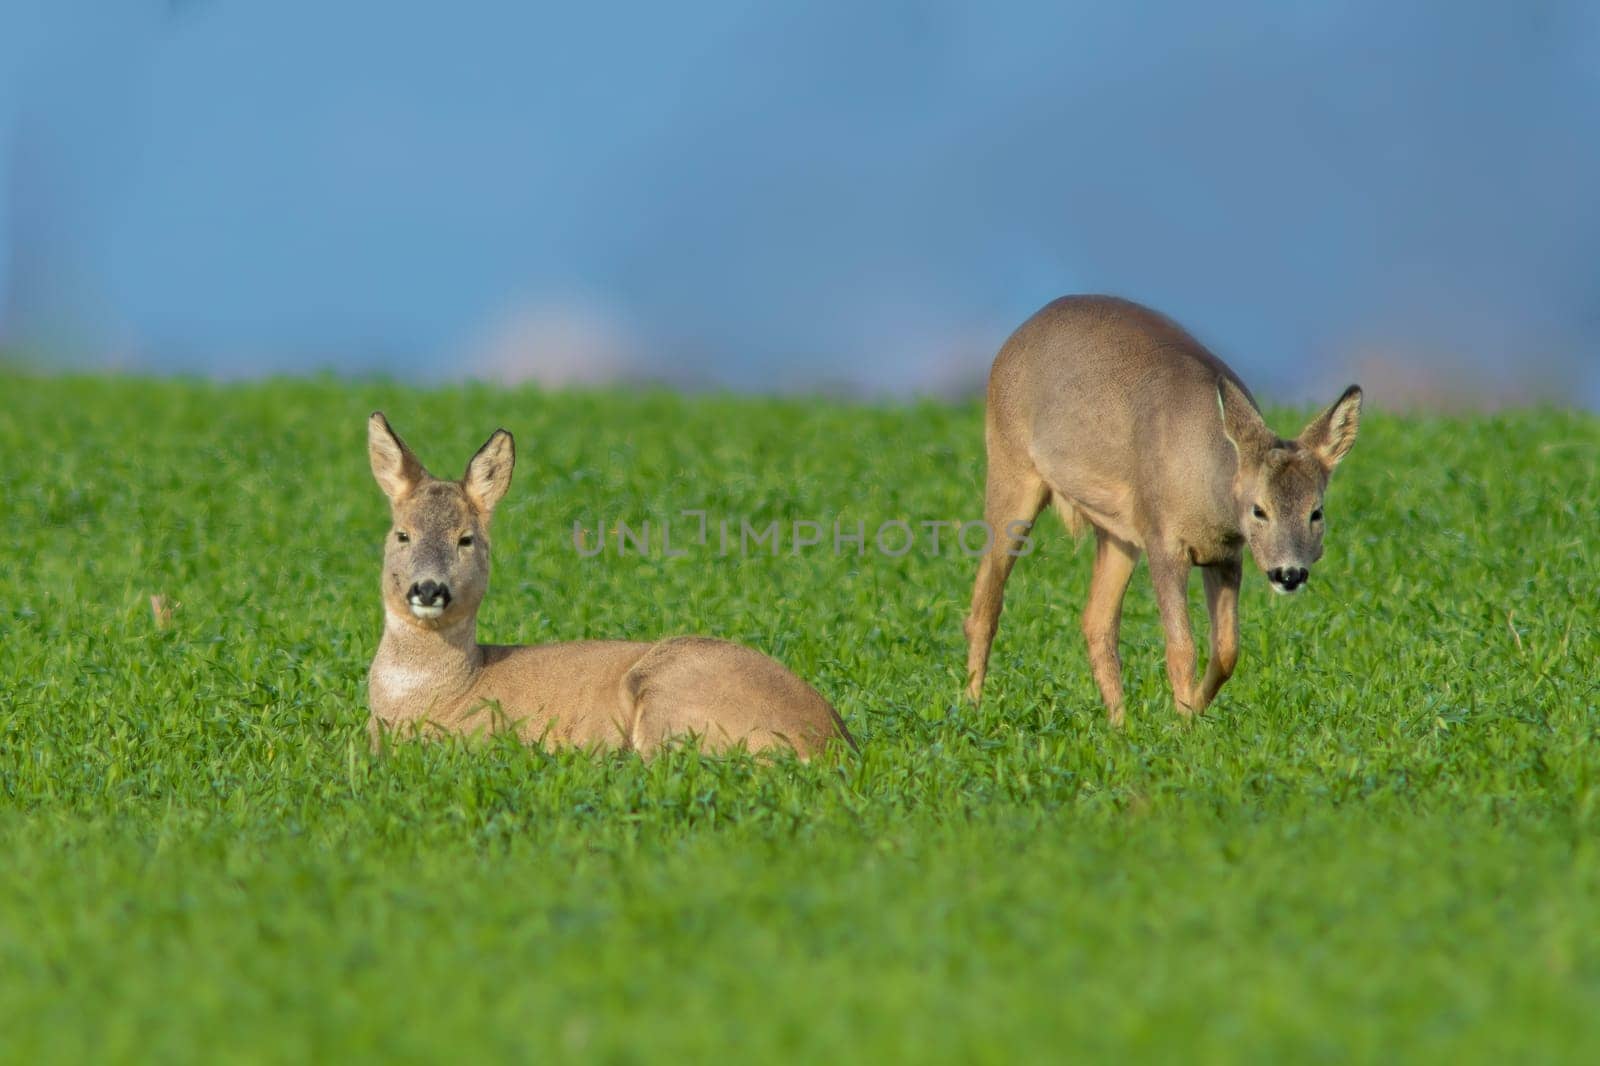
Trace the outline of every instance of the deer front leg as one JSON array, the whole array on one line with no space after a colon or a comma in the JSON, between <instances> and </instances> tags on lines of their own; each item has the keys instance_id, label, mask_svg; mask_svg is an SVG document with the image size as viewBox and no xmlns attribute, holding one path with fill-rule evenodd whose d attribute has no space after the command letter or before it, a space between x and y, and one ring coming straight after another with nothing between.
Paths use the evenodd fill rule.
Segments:
<instances>
[{"instance_id":1,"label":"deer front leg","mask_svg":"<svg viewBox=\"0 0 1600 1066\"><path fill-rule=\"evenodd\" d=\"M1204 708L1203 694L1195 682L1196 652L1188 613L1187 584L1191 564L1185 554L1162 547L1150 549L1149 567L1165 634L1167 670L1178 712L1186 718L1195 714Z\"/></svg>"},{"instance_id":2,"label":"deer front leg","mask_svg":"<svg viewBox=\"0 0 1600 1066\"><path fill-rule=\"evenodd\" d=\"M1090 588L1082 619L1082 629L1086 642L1092 672L1106 707L1110 725L1121 726L1124 720L1124 705L1119 648L1120 627L1124 594L1140 554L1139 549L1103 530L1096 529L1096 555Z\"/></svg>"},{"instance_id":3,"label":"deer front leg","mask_svg":"<svg viewBox=\"0 0 1600 1066\"><path fill-rule=\"evenodd\" d=\"M1238 600L1242 576L1241 562L1237 560L1202 568L1210 625L1210 656L1201 688L1202 706L1209 705L1233 672L1237 661L1239 633Z\"/></svg>"}]
</instances>

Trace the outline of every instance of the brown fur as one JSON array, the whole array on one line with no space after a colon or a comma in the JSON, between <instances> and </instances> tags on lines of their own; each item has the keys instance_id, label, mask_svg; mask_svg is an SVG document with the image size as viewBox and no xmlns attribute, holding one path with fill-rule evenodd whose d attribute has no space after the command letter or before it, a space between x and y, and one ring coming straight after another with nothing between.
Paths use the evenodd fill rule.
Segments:
<instances>
[{"instance_id":1,"label":"brown fur","mask_svg":"<svg viewBox=\"0 0 1600 1066\"><path fill-rule=\"evenodd\" d=\"M1092 670L1113 724L1124 718L1118 644L1123 596L1141 553L1147 555L1166 636L1168 673L1178 710L1187 715L1204 710L1236 667L1238 646L1238 598L1245 545L1278 590L1294 591L1287 576L1308 568L1322 555L1322 500L1330 474L1352 445L1358 428L1361 392L1355 385L1293 440L1280 439L1267 428L1248 390L1231 369L1171 320L1125 299L1076 295L1054 301L1025 322L1001 348L990 375L985 429L988 463L985 516L993 531L1034 520L1047 501L1053 501L1071 530L1091 525L1096 535L1095 563L1082 623ZM1012 539L998 535L978 570L968 619L968 696L979 700L1014 550ZM1211 655L1203 678L1195 682L1195 650L1186 603L1190 567L1202 567L1211 628Z\"/></svg>"},{"instance_id":2,"label":"brown fur","mask_svg":"<svg viewBox=\"0 0 1600 1066\"><path fill-rule=\"evenodd\" d=\"M805 758L836 738L855 746L835 709L806 683L772 659L738 644L701 637L682 637L655 642L585 641L537 646L480 645L476 638L476 615L489 581L488 529L493 510L509 486L514 460L512 437L498 430L475 456L460 482L431 477L379 412L369 419L369 454L374 475L391 502L393 526L386 540L382 582L385 628L369 674L370 731L375 745L384 731L466 733L513 730L523 741L548 745L629 749L648 755L690 735L711 751L791 749ZM437 617L419 617L410 590L425 580L448 587L449 601Z\"/></svg>"}]
</instances>

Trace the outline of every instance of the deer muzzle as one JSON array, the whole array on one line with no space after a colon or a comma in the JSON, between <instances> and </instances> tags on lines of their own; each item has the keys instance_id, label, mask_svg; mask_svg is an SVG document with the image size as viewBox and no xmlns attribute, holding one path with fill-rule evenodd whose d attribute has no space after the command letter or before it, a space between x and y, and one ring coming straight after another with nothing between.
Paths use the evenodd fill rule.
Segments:
<instances>
[{"instance_id":1,"label":"deer muzzle","mask_svg":"<svg viewBox=\"0 0 1600 1066\"><path fill-rule=\"evenodd\" d=\"M1295 592L1308 580L1309 572L1306 567L1277 567L1268 571L1267 576L1275 592L1287 594Z\"/></svg>"},{"instance_id":2,"label":"deer muzzle","mask_svg":"<svg viewBox=\"0 0 1600 1066\"><path fill-rule=\"evenodd\" d=\"M419 618L428 619L436 618L443 614L451 600L451 592L446 584L430 580L413 583L408 591L407 600L413 615Z\"/></svg>"}]
</instances>

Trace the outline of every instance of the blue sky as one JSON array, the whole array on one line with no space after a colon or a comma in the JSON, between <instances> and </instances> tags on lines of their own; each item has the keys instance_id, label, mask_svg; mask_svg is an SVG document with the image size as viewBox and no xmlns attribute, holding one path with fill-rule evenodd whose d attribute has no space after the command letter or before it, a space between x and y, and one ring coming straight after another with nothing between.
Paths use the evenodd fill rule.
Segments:
<instances>
[{"instance_id":1,"label":"blue sky","mask_svg":"<svg viewBox=\"0 0 1600 1066\"><path fill-rule=\"evenodd\" d=\"M232 375L329 367L427 378L530 373L561 381L634 375L746 389L841 387L903 394L976 382L1007 332L1044 301L1068 291L1113 291L1147 301L1182 319L1269 394L1299 398L1359 373L1471 382L1488 389L1548 389L1600 403L1600 16L1590 3L846 4L543 5L487 3L0 0L0 329L7 340L92 363Z\"/></svg>"}]
</instances>

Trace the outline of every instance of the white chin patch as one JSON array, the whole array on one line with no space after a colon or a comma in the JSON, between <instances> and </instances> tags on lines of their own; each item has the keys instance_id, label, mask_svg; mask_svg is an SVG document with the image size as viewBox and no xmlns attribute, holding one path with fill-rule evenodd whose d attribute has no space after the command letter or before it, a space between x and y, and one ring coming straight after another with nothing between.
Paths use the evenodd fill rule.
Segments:
<instances>
[{"instance_id":1,"label":"white chin patch","mask_svg":"<svg viewBox=\"0 0 1600 1066\"><path fill-rule=\"evenodd\" d=\"M421 619L433 619L442 615L445 608L439 605L424 605L412 602L408 605L414 616Z\"/></svg>"},{"instance_id":2,"label":"white chin patch","mask_svg":"<svg viewBox=\"0 0 1600 1066\"><path fill-rule=\"evenodd\" d=\"M1269 585L1276 594L1283 595L1295 595L1304 585L1298 585L1293 588L1287 588L1275 582L1269 580Z\"/></svg>"}]
</instances>

